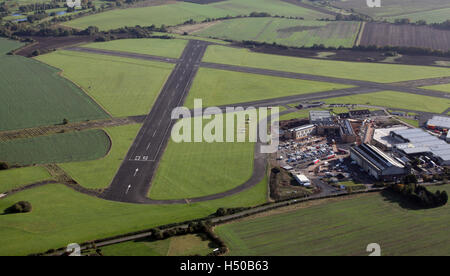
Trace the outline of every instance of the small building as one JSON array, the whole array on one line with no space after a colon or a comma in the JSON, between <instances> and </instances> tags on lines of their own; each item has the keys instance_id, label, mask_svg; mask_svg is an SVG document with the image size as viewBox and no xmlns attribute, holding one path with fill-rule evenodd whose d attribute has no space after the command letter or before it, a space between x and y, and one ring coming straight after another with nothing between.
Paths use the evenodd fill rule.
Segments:
<instances>
[{"instance_id":1,"label":"small building","mask_svg":"<svg viewBox=\"0 0 450 276\"><path fill-rule=\"evenodd\" d=\"M310 125L306 125L294 128L287 130L286 134L288 135L288 138L297 140L304 139L311 135L315 133L316 127L315 125L309 124Z\"/></svg>"},{"instance_id":2,"label":"small building","mask_svg":"<svg viewBox=\"0 0 450 276\"><path fill-rule=\"evenodd\" d=\"M311 186L311 182L310 181L305 175L301 174L298 174L294 175L295 180L302 186L307 187Z\"/></svg>"},{"instance_id":3,"label":"small building","mask_svg":"<svg viewBox=\"0 0 450 276\"><path fill-rule=\"evenodd\" d=\"M357 163L362 169L377 180L390 181L398 179L405 175L409 172L408 168L398 160L391 157L379 149L372 145L366 144L362 144L354 147L350 149L350 155L351 159Z\"/></svg>"}]
</instances>

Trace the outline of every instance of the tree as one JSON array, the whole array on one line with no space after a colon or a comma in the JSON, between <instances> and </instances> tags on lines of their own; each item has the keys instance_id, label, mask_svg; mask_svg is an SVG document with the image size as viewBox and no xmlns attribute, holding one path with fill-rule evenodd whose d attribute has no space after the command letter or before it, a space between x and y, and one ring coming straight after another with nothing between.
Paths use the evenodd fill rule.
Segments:
<instances>
[{"instance_id":1,"label":"tree","mask_svg":"<svg viewBox=\"0 0 450 276\"><path fill-rule=\"evenodd\" d=\"M68 119L64 118L63 121L63 125L69 124L67 123L69 122Z\"/></svg>"},{"instance_id":2,"label":"tree","mask_svg":"<svg viewBox=\"0 0 450 276\"><path fill-rule=\"evenodd\" d=\"M5 170L9 169L9 164L5 162L0 162L0 170Z\"/></svg>"},{"instance_id":3,"label":"tree","mask_svg":"<svg viewBox=\"0 0 450 276\"><path fill-rule=\"evenodd\" d=\"M31 212L32 210L32 204L26 201L20 201L18 202L6 209L5 210L4 212L8 214L19 213L24 213Z\"/></svg>"}]
</instances>

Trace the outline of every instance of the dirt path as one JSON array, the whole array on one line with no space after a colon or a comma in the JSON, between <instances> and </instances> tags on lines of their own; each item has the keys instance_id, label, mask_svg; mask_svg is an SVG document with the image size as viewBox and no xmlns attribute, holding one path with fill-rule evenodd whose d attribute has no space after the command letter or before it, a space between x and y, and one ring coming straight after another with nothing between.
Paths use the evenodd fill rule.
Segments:
<instances>
[{"instance_id":1,"label":"dirt path","mask_svg":"<svg viewBox=\"0 0 450 276\"><path fill-rule=\"evenodd\" d=\"M74 123L70 123L65 125L60 124L60 125L45 126L18 130L4 131L0 131L0 142L10 141L11 140L23 138L29 138L48 135L66 132L74 131L78 131L99 128L111 127L132 124L140 123L144 120L145 116L133 116L135 117L115 118L105 120L95 121L86 121Z\"/></svg>"},{"instance_id":2,"label":"dirt path","mask_svg":"<svg viewBox=\"0 0 450 276\"><path fill-rule=\"evenodd\" d=\"M185 34L183 33L193 34L197 32L201 31L217 24L223 22L220 20L216 20L218 21L207 22L195 24L182 25L180 26L170 28L169 31L176 34Z\"/></svg>"}]
</instances>

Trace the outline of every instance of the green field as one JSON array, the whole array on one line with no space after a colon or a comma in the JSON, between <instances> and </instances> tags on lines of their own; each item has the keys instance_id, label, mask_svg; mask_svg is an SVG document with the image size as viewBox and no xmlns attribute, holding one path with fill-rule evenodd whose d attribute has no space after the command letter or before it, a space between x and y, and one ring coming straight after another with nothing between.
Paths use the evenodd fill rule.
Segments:
<instances>
[{"instance_id":1,"label":"green field","mask_svg":"<svg viewBox=\"0 0 450 276\"><path fill-rule=\"evenodd\" d=\"M395 117L399 120L413 126L418 128L419 126L419 121L417 120L404 118L402 117Z\"/></svg>"},{"instance_id":2,"label":"green field","mask_svg":"<svg viewBox=\"0 0 450 276\"><path fill-rule=\"evenodd\" d=\"M156 241L134 241L122 243L100 248L104 256L189 256L198 255L205 256L214 249L209 246L210 242L207 238L199 235L189 234L190 235L177 236L167 239Z\"/></svg>"},{"instance_id":3,"label":"green field","mask_svg":"<svg viewBox=\"0 0 450 276\"><path fill-rule=\"evenodd\" d=\"M421 66L393 65L394 64L380 64L357 62L334 61L281 56L257 53L244 49L237 49L224 46L213 45L208 47L203 61L208 62L218 63L267 69L333 77L385 83L446 76L450 76L450 69L444 68Z\"/></svg>"},{"instance_id":4,"label":"green field","mask_svg":"<svg viewBox=\"0 0 450 276\"><path fill-rule=\"evenodd\" d=\"M324 110L322 109L307 109L305 110L301 110L290 113L283 115L280 116L280 120L284 120L299 119L309 118L309 112L313 110Z\"/></svg>"},{"instance_id":5,"label":"green field","mask_svg":"<svg viewBox=\"0 0 450 276\"><path fill-rule=\"evenodd\" d=\"M6 192L26 185L45 180L51 179L51 176L45 168L39 167L27 167L25 168L18 168L0 171L0 193Z\"/></svg>"},{"instance_id":6,"label":"green field","mask_svg":"<svg viewBox=\"0 0 450 276\"><path fill-rule=\"evenodd\" d=\"M351 87L351 86L329 83L301 80L252 74L212 69L200 68L186 100L185 107L193 108L194 99L203 99L203 106L217 106L254 101L287 96L298 95Z\"/></svg>"},{"instance_id":7,"label":"green field","mask_svg":"<svg viewBox=\"0 0 450 276\"><path fill-rule=\"evenodd\" d=\"M283 15L288 16L303 17L307 19L325 18L330 16L317 12L276 0L229 0L227 1L203 5L184 2L179 2L172 4L137 8L119 9L84 17L64 23L66 26L82 29L92 26L96 26L103 30L107 30L127 26L134 26L138 25L145 26L155 25L159 27L160 25L172 26L180 24L191 19L197 21L201 21L210 18L216 18L228 16L247 15L253 12L267 12L273 15Z\"/></svg>"},{"instance_id":8,"label":"green field","mask_svg":"<svg viewBox=\"0 0 450 276\"><path fill-rule=\"evenodd\" d=\"M87 120L103 119L109 116L81 90L72 83L65 79L59 76L58 70L32 59L25 58L20 56L8 56L1 53L5 53L20 46L21 44L3 39L0 39L0 70L2 72L0 78L0 85L2 93L2 101L0 101L0 130L9 130L56 124L61 123L65 117L71 122Z\"/></svg>"},{"instance_id":9,"label":"green field","mask_svg":"<svg viewBox=\"0 0 450 276\"><path fill-rule=\"evenodd\" d=\"M440 85L436 85L423 87L422 88L428 89L435 90L443 92L447 92L450 93L450 84L444 84Z\"/></svg>"},{"instance_id":10,"label":"green field","mask_svg":"<svg viewBox=\"0 0 450 276\"><path fill-rule=\"evenodd\" d=\"M196 35L241 41L248 40L279 44L283 45L299 47L303 46L310 47L316 44L318 45L323 44L327 47L337 47L341 46L350 48L354 45L360 24L359 22L339 22L309 21L288 19L268 18L242 18L240 19L226 20L200 31L195 33Z\"/></svg>"},{"instance_id":11,"label":"green field","mask_svg":"<svg viewBox=\"0 0 450 276\"><path fill-rule=\"evenodd\" d=\"M139 123L135 125L131 125L106 128L105 130L110 137L112 142L111 149L107 156L98 160L79 162L65 163L60 165L66 172L82 186L88 188L104 188L108 187L126 155L141 126Z\"/></svg>"},{"instance_id":12,"label":"green field","mask_svg":"<svg viewBox=\"0 0 450 276\"><path fill-rule=\"evenodd\" d=\"M109 138L102 130L88 130L86 131L73 132L22 139L17 139L5 142L0 142L0 159L11 164L29 165L30 164L39 164L58 163L89 160L99 159L107 154L111 145Z\"/></svg>"},{"instance_id":13,"label":"green field","mask_svg":"<svg viewBox=\"0 0 450 276\"><path fill-rule=\"evenodd\" d=\"M180 57L188 41L180 39L122 39L106 42L101 42L91 43L83 45L83 47L98 49L119 51L126 52L159 56L163 57L176 58Z\"/></svg>"},{"instance_id":14,"label":"green field","mask_svg":"<svg viewBox=\"0 0 450 276\"><path fill-rule=\"evenodd\" d=\"M150 199L174 199L198 197L223 192L231 189L242 184L250 178L253 172L254 152L254 143L248 142L214 142L210 143L206 142L186 142L176 143L171 139L162 158L149 193ZM212 120L203 119L204 126ZM235 122L234 134L236 138L237 127ZM224 126L223 133L225 138L226 130ZM226 119L222 120L226 123Z\"/></svg>"},{"instance_id":15,"label":"green field","mask_svg":"<svg viewBox=\"0 0 450 276\"><path fill-rule=\"evenodd\" d=\"M4 199L0 200L0 211L21 200L29 201L33 207L32 213L22 214L4 215L0 216L0 255L22 255L39 252L43 252L51 248L58 248L74 242L82 242L96 239L154 227L166 224L204 217L213 213L220 207L237 207L257 205L266 202L267 188L267 182L265 180L254 187L239 194L221 199L202 203L175 205L148 205L130 204L108 201L85 195L59 184L52 184L18 193Z\"/></svg>"},{"instance_id":16,"label":"green field","mask_svg":"<svg viewBox=\"0 0 450 276\"><path fill-rule=\"evenodd\" d=\"M450 19L450 8L441 8L443 9L438 9L427 11L422 11L420 12L401 15L391 17L387 17L389 21L395 21L395 19L400 19L407 18L411 20L411 22L416 22L420 20L424 20L428 23L440 23Z\"/></svg>"},{"instance_id":17,"label":"green field","mask_svg":"<svg viewBox=\"0 0 450 276\"><path fill-rule=\"evenodd\" d=\"M328 202L318 205L274 215L257 218L251 218L240 222L217 226L216 231L225 241L230 249L230 255L295 255L299 256L312 255L358 255L367 256L366 248L369 243L378 243L381 247L382 256L395 255L447 255L450 251L450 237L447 230L450 220L449 205L438 208L422 210L413 210L400 207L399 197L388 198L379 194L372 194L335 202ZM450 192L450 185L432 188Z\"/></svg>"},{"instance_id":18,"label":"green field","mask_svg":"<svg viewBox=\"0 0 450 276\"><path fill-rule=\"evenodd\" d=\"M66 51L58 51L56 52L38 57L38 59L53 66L63 69L63 76L71 80L78 85L113 116L118 117L147 114L152 106L170 73L174 65L169 64L135 59L122 58L110 56Z\"/></svg>"},{"instance_id":19,"label":"green field","mask_svg":"<svg viewBox=\"0 0 450 276\"><path fill-rule=\"evenodd\" d=\"M323 101L329 104L356 104L394 108L436 113L443 113L450 105L450 99L439 98L412 94L400 92L386 91L374 93L342 97L332 98Z\"/></svg>"}]
</instances>

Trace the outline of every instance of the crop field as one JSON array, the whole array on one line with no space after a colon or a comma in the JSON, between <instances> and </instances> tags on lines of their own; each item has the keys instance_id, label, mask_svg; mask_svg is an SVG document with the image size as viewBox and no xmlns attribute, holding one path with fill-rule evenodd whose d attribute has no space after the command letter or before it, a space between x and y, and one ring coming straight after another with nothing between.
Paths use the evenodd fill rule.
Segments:
<instances>
[{"instance_id":1,"label":"crop field","mask_svg":"<svg viewBox=\"0 0 450 276\"><path fill-rule=\"evenodd\" d=\"M120 117L147 114L150 110L172 69L174 65L164 63L94 54L65 51L58 51L56 52L38 57L39 60L63 70L63 75L78 85L96 101L100 105L114 117Z\"/></svg>"},{"instance_id":2,"label":"crop field","mask_svg":"<svg viewBox=\"0 0 450 276\"><path fill-rule=\"evenodd\" d=\"M360 24L359 22L339 22L309 21L288 19L266 18L241 18L239 19L226 20L195 33L197 35L238 41L249 40L271 43L277 42L277 44L300 47L303 46L309 47L315 45L323 44L328 47L332 46L337 47L341 46L346 47L352 47L356 39Z\"/></svg>"},{"instance_id":3,"label":"crop field","mask_svg":"<svg viewBox=\"0 0 450 276\"><path fill-rule=\"evenodd\" d=\"M17 139L5 142L0 142L0 159L11 164L27 165L34 164L39 164L58 163L89 160L99 159L107 154L111 145L109 138L102 130L88 130L87 131L73 132L22 139Z\"/></svg>"},{"instance_id":4,"label":"crop field","mask_svg":"<svg viewBox=\"0 0 450 276\"><path fill-rule=\"evenodd\" d=\"M224 46L213 45L208 47L203 62L209 62L251 67L308 74L351 79L385 83L446 76L450 76L450 69L444 68L425 66L414 66L390 64L382 64L323 60L291 57L266 54L257 53L244 49L236 49Z\"/></svg>"},{"instance_id":5,"label":"crop field","mask_svg":"<svg viewBox=\"0 0 450 276\"><path fill-rule=\"evenodd\" d=\"M121 203L109 201L85 195L59 184L52 184L33 189L20 192L4 199L0 200L0 211L21 200L29 201L33 206L33 212L26 214L0 215L0 255L24 255L39 252L43 252L51 248L59 248L73 242L80 242L121 234L128 232L146 229L166 224L204 217L216 212L217 208L224 207L230 208L235 207L252 206L265 203L267 194L267 179L240 194L217 200L202 203L175 205L146 205Z\"/></svg>"},{"instance_id":6,"label":"crop field","mask_svg":"<svg viewBox=\"0 0 450 276\"><path fill-rule=\"evenodd\" d=\"M135 125L131 125L106 128L105 130L110 137L112 142L111 149L107 156L101 159L89 161L65 163L60 165L66 172L82 186L88 188L105 188L109 186L121 163L125 157L129 149L141 126L139 123Z\"/></svg>"},{"instance_id":7,"label":"crop field","mask_svg":"<svg viewBox=\"0 0 450 276\"><path fill-rule=\"evenodd\" d=\"M406 4L404 0L381 0L382 4L380 8L371 8L367 6L366 1L354 0L339 0L332 3L332 4L339 7L347 9L352 9L357 12L369 15L377 19L386 19L391 20L394 18L410 18L413 22L417 19L423 19L430 23L438 22L442 22L449 19L449 13L444 14L445 9L450 7L450 3L446 0L408 0Z\"/></svg>"},{"instance_id":8,"label":"crop field","mask_svg":"<svg viewBox=\"0 0 450 276\"><path fill-rule=\"evenodd\" d=\"M193 142L184 142L176 143L171 139L161 160L149 193L150 199L174 199L198 197L223 192L231 189L243 184L250 178L253 172L254 152L254 143L248 141L244 142ZM203 119L204 126L212 120ZM237 124L235 123L234 135L237 136ZM222 129L224 137L226 137L226 127ZM247 127L244 124L243 129L248 133ZM222 118L226 126L226 119Z\"/></svg>"},{"instance_id":9,"label":"crop field","mask_svg":"<svg viewBox=\"0 0 450 276\"><path fill-rule=\"evenodd\" d=\"M366 248L369 243L378 243L381 247L382 256L397 255L446 255L450 250L450 237L447 230L450 219L449 205L435 209L415 210L405 208L401 198L391 194L371 194L340 201L330 201L317 205L300 207L296 210L292 210L274 215L246 219L242 221L218 226L215 231L223 238L230 249L230 255L295 255L299 256L312 255L352 255L367 256ZM450 185L431 188L442 190L450 191Z\"/></svg>"},{"instance_id":10,"label":"crop field","mask_svg":"<svg viewBox=\"0 0 450 276\"><path fill-rule=\"evenodd\" d=\"M117 244L100 248L104 256L189 256L198 255L205 256L214 249L209 246L210 242L207 238L199 235L189 234L190 235L177 236L167 239L156 241L134 241Z\"/></svg>"},{"instance_id":11,"label":"crop field","mask_svg":"<svg viewBox=\"0 0 450 276\"><path fill-rule=\"evenodd\" d=\"M426 11L421 11L416 13L412 13L404 15L399 15L391 17L388 17L388 20L394 22L396 18L397 19L400 19L407 18L411 20L411 22L416 22L420 20L424 20L428 23L440 23L450 19L450 7L447 8L437 9Z\"/></svg>"},{"instance_id":12,"label":"crop field","mask_svg":"<svg viewBox=\"0 0 450 276\"><path fill-rule=\"evenodd\" d=\"M429 96L416 95L407 93L390 91L382 91L384 92L379 92L361 95L357 95L325 99L324 102L331 104L356 104L376 106L402 109L435 113L443 113L450 105L450 99L437 98Z\"/></svg>"},{"instance_id":13,"label":"crop field","mask_svg":"<svg viewBox=\"0 0 450 276\"><path fill-rule=\"evenodd\" d=\"M208 18L218 18L228 16L247 15L253 12L267 12L273 15L281 15L299 17L303 17L307 19L325 18L330 16L317 12L276 0L229 0L205 5L183 2L158 6L124 9L118 9L93 15L80 18L63 24L71 27L83 29L89 26L96 26L103 30L107 30L127 26L134 26L138 25L145 26L149 26L153 24L157 26L165 25L172 26L181 24L191 19L198 21L202 21Z\"/></svg>"},{"instance_id":14,"label":"crop field","mask_svg":"<svg viewBox=\"0 0 450 276\"><path fill-rule=\"evenodd\" d=\"M0 54L0 70L2 73L0 77L0 84L2 95L2 99L0 102L0 130L10 130L63 123L63 119L67 119L71 122L87 120L103 119L109 116L80 89L67 80L59 76L58 70L32 59L28 59L20 56L9 56ZM4 53L15 48L21 44L8 41L4 39L0 39L0 53Z\"/></svg>"},{"instance_id":15,"label":"crop field","mask_svg":"<svg viewBox=\"0 0 450 276\"><path fill-rule=\"evenodd\" d=\"M367 23L362 34L360 45L370 46L368 45L387 46L385 45L394 46L400 46L415 47L428 48L436 50L449 51L450 49L450 31L446 30L441 30L425 26L399 25L380 23Z\"/></svg>"},{"instance_id":16,"label":"crop field","mask_svg":"<svg viewBox=\"0 0 450 276\"><path fill-rule=\"evenodd\" d=\"M194 99L203 99L203 106L220 106L228 104L233 104L273 98L318 92L330 90L347 88L352 86L329 83L301 80L291 79L228 71L212 69L200 68L195 80L186 100L185 107L194 108Z\"/></svg>"},{"instance_id":17,"label":"crop field","mask_svg":"<svg viewBox=\"0 0 450 276\"><path fill-rule=\"evenodd\" d=\"M118 51L152 55L173 58L179 58L181 55L188 41L180 39L122 39L106 42L99 42L83 45L83 47L98 49Z\"/></svg>"},{"instance_id":18,"label":"crop field","mask_svg":"<svg viewBox=\"0 0 450 276\"><path fill-rule=\"evenodd\" d=\"M51 176L45 168L41 167L28 167L24 168L17 168L5 170L0 171L0 193L6 192L26 185L45 180L51 179Z\"/></svg>"}]
</instances>

